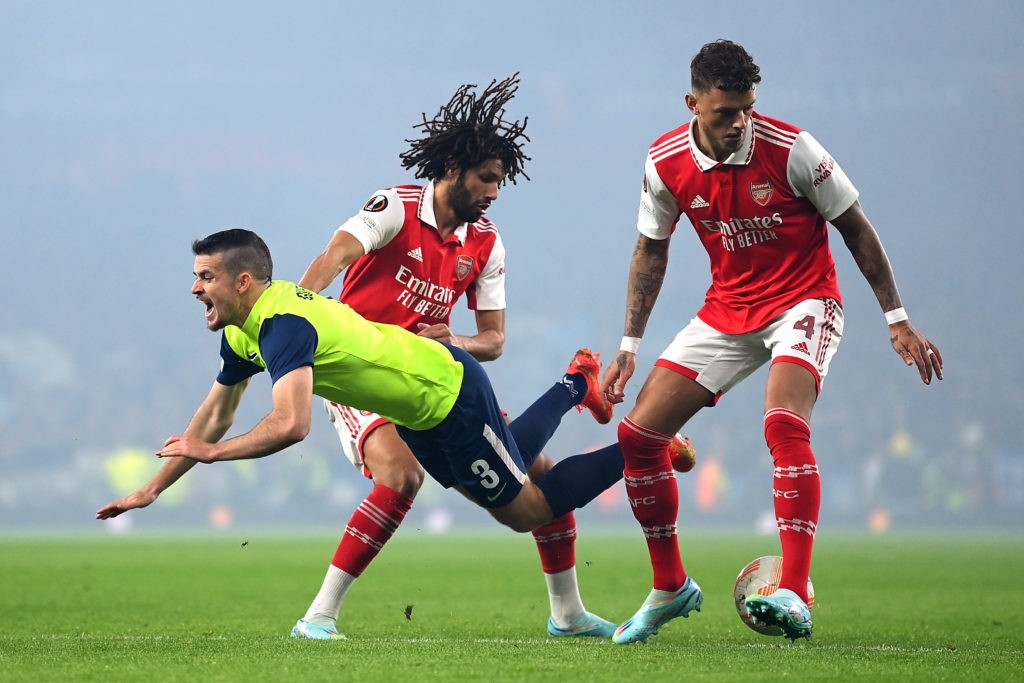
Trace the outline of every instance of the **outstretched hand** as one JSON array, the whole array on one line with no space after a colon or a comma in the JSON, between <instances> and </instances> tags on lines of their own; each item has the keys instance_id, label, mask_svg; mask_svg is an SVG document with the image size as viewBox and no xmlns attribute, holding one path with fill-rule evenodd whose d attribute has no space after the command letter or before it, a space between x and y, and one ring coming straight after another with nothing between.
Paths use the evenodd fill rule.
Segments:
<instances>
[{"instance_id":1,"label":"outstretched hand","mask_svg":"<svg viewBox=\"0 0 1024 683\"><path fill-rule=\"evenodd\" d=\"M215 451L216 445L200 439L179 435L168 438L165 442L164 447L155 453L158 458L177 457L183 457L205 463L211 463L217 460Z\"/></svg>"},{"instance_id":2,"label":"outstretched hand","mask_svg":"<svg viewBox=\"0 0 1024 683\"><path fill-rule=\"evenodd\" d=\"M119 500L108 504L100 509L96 512L96 519L103 520L115 517L131 509L142 508L148 506L157 499L157 494L142 490L140 490L126 496Z\"/></svg>"},{"instance_id":3,"label":"outstretched hand","mask_svg":"<svg viewBox=\"0 0 1024 683\"><path fill-rule=\"evenodd\" d=\"M921 378L926 385L930 385L933 373L939 380L943 379L943 363L941 353L937 347L917 331L908 320L890 325L890 341L894 349L908 366L916 364Z\"/></svg>"}]
</instances>

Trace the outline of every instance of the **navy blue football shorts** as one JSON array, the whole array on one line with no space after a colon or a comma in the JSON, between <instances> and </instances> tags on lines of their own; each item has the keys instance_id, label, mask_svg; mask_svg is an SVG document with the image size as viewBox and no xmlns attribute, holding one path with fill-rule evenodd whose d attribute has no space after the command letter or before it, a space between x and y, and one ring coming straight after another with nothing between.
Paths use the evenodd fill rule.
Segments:
<instances>
[{"instance_id":1,"label":"navy blue football shorts","mask_svg":"<svg viewBox=\"0 0 1024 683\"><path fill-rule=\"evenodd\" d=\"M499 508L509 503L518 495L526 479L525 467L488 378L480 363L464 350L445 344L455 359L464 366L462 387L453 408L445 419L432 429L417 432L396 424L398 432L428 474L446 488L459 485L483 508Z\"/></svg>"}]
</instances>

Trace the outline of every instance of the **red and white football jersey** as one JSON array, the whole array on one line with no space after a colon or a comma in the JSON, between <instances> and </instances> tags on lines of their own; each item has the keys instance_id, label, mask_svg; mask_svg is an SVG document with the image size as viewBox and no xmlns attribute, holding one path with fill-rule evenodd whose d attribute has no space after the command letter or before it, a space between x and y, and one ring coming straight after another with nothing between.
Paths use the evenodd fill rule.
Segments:
<instances>
[{"instance_id":1,"label":"red and white football jersey","mask_svg":"<svg viewBox=\"0 0 1024 683\"><path fill-rule=\"evenodd\" d=\"M859 193L836 162L810 134L784 122L754 113L746 131L743 146L722 163L704 155L692 140L694 120L658 138L648 152L638 220L638 231L654 240L670 237L681 215L687 215L710 258L712 282L698 316L709 325L729 335L758 330L778 315L804 299L828 297L841 302L833 258L829 249L826 221L837 217L855 203Z\"/></svg>"},{"instance_id":2,"label":"red and white football jersey","mask_svg":"<svg viewBox=\"0 0 1024 683\"><path fill-rule=\"evenodd\" d=\"M462 224L444 241L437 232L434 210L434 186L432 182L425 186L407 185L378 190L359 212L339 227L355 236L362 244L366 253L346 269L340 299L369 320L398 325L416 332L416 323L449 323L452 306L465 292L468 308L475 310L503 310L505 306L505 250L495 225L483 216L476 223Z\"/></svg>"}]
</instances>

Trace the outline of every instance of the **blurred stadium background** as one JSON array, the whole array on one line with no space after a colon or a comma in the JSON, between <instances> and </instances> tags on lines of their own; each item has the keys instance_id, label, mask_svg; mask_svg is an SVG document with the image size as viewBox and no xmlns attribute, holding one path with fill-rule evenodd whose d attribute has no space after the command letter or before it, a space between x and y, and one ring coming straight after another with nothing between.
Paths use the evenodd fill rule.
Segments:
<instances>
[{"instance_id":1,"label":"blurred stadium background","mask_svg":"<svg viewBox=\"0 0 1024 683\"><path fill-rule=\"evenodd\" d=\"M822 529L1019 528L1024 512L1024 371L1015 342L1022 338L1021 235L1014 196L1024 187L1019 119L1024 81L1024 51L1016 33L1024 14L1019 3L857 3L841 7L783 0L768 17L744 2L708 15L675 2L521 2L499 8L460 1L417 14L409 3L82 3L45 1L0 4L0 198L3 238L0 261L8 294L0 334L0 531L141 532L152 529L340 528L370 486L340 456L330 424L318 414L309 440L269 459L197 468L152 508L104 525L92 519L96 508L145 482L159 466L152 454L168 435L180 432L214 380L218 345L189 296L192 239L226 227L247 226L264 235L275 255L277 277L296 280L333 232L376 188L411 180L397 161L422 112L432 113L461 84L522 72L522 86L508 116L529 116L529 181L507 187L489 215L501 228L508 251L508 338L504 357L487 367L506 408L515 414L556 378L579 345L611 355L618 342L643 158L648 142L682 121L689 59L703 42L726 36L744 44L763 68L758 110L812 130L852 177L893 261L911 319L942 348L948 377L928 388L892 354L878 306L835 232L832 241L846 298L846 335L813 420L813 438L823 477ZM687 427L698 451L698 468L681 478L681 528L771 529L770 460L760 433L763 370ZM706 259L685 233L674 243L669 276L639 358L645 368L700 304L708 282ZM498 526L459 497L428 482L404 526L427 531ZM571 413L548 450L556 458L614 440L615 429ZM580 513L581 529L634 524L619 486ZM247 394L235 428L247 430L269 406L269 382L262 376ZM473 325L462 309L456 328Z\"/></svg>"}]
</instances>

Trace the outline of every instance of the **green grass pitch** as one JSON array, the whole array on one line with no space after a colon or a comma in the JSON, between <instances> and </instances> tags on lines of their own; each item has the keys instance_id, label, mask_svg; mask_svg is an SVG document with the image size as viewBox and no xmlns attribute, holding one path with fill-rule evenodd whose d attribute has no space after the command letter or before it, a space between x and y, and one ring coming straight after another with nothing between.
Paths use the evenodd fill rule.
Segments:
<instances>
[{"instance_id":1,"label":"green grass pitch","mask_svg":"<svg viewBox=\"0 0 1024 683\"><path fill-rule=\"evenodd\" d=\"M645 645L620 646L592 639L553 639L546 636L547 598L532 537L499 530L484 534L433 535L403 528L347 596L340 626L351 638L342 642L293 641L287 635L317 590L337 541L329 534L293 536L231 532L197 538L173 537L0 538L0 679L7 681L413 681L521 681L850 680L993 681L1024 680L1024 600L1016 583L1024 573L1024 536L971 534L882 536L820 534L812 574L817 596L814 639L795 643L759 635L743 626L730 601L734 576L751 558L777 552L777 538L729 534L689 535L681 539L686 567L705 591L703 612L672 621ZM640 532L588 532L584 527L577 545L578 572L586 607L617 622L630 616L650 589L650 568Z\"/></svg>"}]
</instances>

